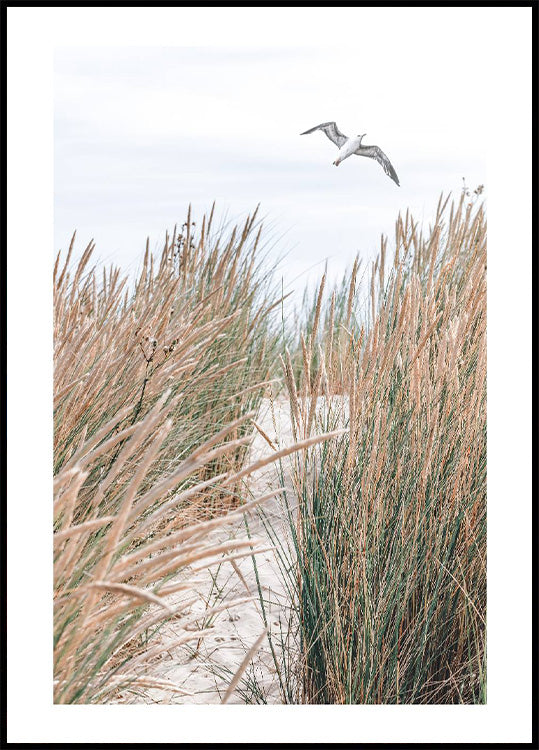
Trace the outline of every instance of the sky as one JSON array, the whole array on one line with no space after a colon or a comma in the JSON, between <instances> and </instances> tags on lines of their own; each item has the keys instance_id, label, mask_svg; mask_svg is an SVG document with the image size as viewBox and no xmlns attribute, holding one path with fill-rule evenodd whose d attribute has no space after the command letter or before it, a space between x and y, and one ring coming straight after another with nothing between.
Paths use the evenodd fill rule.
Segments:
<instances>
[{"instance_id":1,"label":"sky","mask_svg":"<svg viewBox=\"0 0 539 750\"><path fill-rule=\"evenodd\" d=\"M58 47L55 57L55 248L65 250L75 228L79 253L93 237L96 243L95 259L114 263L133 274L139 266L147 236L153 251L160 251L166 231L183 222L190 202L196 222L215 200L218 218L240 222L259 202L270 259L285 258L279 267L287 291L302 289L306 280L320 277L327 259L329 275L338 278L357 254L366 261L378 253L381 233L392 235L398 212L410 207L416 219L427 222L442 191L460 194L463 176L470 188L487 183L483 133L490 126L483 106L485 51L475 26L456 24L455 34L427 35L421 26L390 23L383 40L373 28L385 14L372 12L368 27L359 26L356 44L252 47L214 46ZM378 144L394 164L402 187L397 187L374 160L352 156L337 168L332 165L338 148L321 132L301 137L300 132L333 119L347 136L366 133L364 144ZM398 58L387 50L402 45Z\"/></svg>"}]
</instances>

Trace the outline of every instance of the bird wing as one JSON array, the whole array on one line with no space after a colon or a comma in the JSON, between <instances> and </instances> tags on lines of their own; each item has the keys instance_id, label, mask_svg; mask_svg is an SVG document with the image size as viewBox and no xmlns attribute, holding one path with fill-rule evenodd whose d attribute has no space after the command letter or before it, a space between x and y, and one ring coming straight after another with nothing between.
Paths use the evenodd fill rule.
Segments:
<instances>
[{"instance_id":1,"label":"bird wing","mask_svg":"<svg viewBox=\"0 0 539 750\"><path fill-rule=\"evenodd\" d=\"M327 122L318 125L300 134L302 135L309 134L317 130L322 130L329 139L340 148L342 147L347 138L338 128L335 122Z\"/></svg>"},{"instance_id":2,"label":"bird wing","mask_svg":"<svg viewBox=\"0 0 539 750\"><path fill-rule=\"evenodd\" d=\"M363 156L374 158L383 168L385 173L399 186L400 185L398 177L390 161L384 152L377 146L366 146L361 148L356 153Z\"/></svg>"}]
</instances>

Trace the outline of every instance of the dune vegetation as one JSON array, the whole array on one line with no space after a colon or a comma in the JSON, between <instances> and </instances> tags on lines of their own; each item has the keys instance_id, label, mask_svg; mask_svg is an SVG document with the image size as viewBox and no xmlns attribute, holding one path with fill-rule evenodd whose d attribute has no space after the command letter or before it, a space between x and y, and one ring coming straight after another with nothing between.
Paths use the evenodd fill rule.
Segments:
<instances>
[{"instance_id":1,"label":"dune vegetation","mask_svg":"<svg viewBox=\"0 0 539 750\"><path fill-rule=\"evenodd\" d=\"M425 238L408 214L396 224L396 254L389 265L385 262L386 244L364 280L364 295L358 293L359 264L355 264L344 285L324 296L324 279L310 309L301 345L284 363L291 413L298 440L346 420L348 435L312 450L294 472L295 499L299 500L297 516L290 516L291 546L280 547L294 608L298 650L291 652L300 666L300 678L287 687L287 701L314 703L480 703L486 700L486 234L484 212L462 199L457 207L439 203L436 218ZM323 396L326 404L322 419L315 408Z\"/></svg>"},{"instance_id":2,"label":"dune vegetation","mask_svg":"<svg viewBox=\"0 0 539 750\"><path fill-rule=\"evenodd\" d=\"M257 549L274 546L291 607L285 639L268 638L283 703L482 703L486 701L486 223L483 207L464 193L456 204L440 198L435 219L426 233L407 214L397 219L393 253L383 237L379 258L366 270L358 260L337 287L327 290L325 280L292 325L288 323L278 277L261 245L262 229L256 211L241 226L213 228L213 209L197 227L191 216L167 239L160 260L148 251L133 286L120 270L92 267L92 243L77 264L70 263L75 237L64 260L59 256L54 271L54 700L58 703L110 702L126 689L163 688L181 702L182 689L151 673L158 650L154 636L166 621L177 620L181 633L174 647L201 642L207 621L190 610L199 595L191 582L194 575L216 564L251 556L256 566ZM280 450L269 440L265 464L275 465L273 495L281 493L289 528L286 540L264 519L265 538L242 535L216 543L212 531L256 506L263 518L265 496L253 498L247 479L262 463L249 463L248 447L259 428L256 421L262 398L279 392L288 402L296 446ZM283 476L283 456L295 455L293 475ZM242 603L228 600L209 609L206 616ZM240 688L249 658L230 681Z\"/></svg>"}]
</instances>

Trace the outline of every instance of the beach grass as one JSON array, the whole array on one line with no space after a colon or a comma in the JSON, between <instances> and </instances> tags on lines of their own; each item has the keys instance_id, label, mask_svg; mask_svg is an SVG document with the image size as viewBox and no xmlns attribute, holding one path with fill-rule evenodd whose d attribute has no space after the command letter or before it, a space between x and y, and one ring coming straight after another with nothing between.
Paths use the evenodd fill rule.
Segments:
<instances>
[{"instance_id":1,"label":"beach grass","mask_svg":"<svg viewBox=\"0 0 539 750\"><path fill-rule=\"evenodd\" d=\"M283 373L288 390L295 434L299 438L346 423L348 435L314 449L295 465L293 498L298 510L289 514L291 546L280 548L294 613L289 625L296 630L296 649L281 652L281 672L291 675L283 692L284 701L304 703L485 703L486 695L486 224L483 208L464 197L454 205L440 199L435 219L425 237L409 214L397 220L394 258L387 263L385 242L363 285L357 285L359 264L346 275L348 293L343 285L324 297L324 279L308 311L306 327L294 351L283 358Z\"/></svg>"},{"instance_id":2,"label":"beach grass","mask_svg":"<svg viewBox=\"0 0 539 750\"><path fill-rule=\"evenodd\" d=\"M188 612L194 595L188 580L192 567L252 550L252 541L238 540L219 548L204 540L212 525L230 520L230 512L246 503L241 487L248 470L243 461L253 428L252 421L271 373L278 337L271 325L271 314L279 299L259 259L260 228L254 212L242 226L212 230L213 209L196 232L190 213L180 231L168 236L159 261L147 251L133 289L120 270L91 267L93 244L89 245L74 269L70 263L75 237L63 264L59 255L54 271L54 697L56 702L104 702L122 687L157 686L145 673L149 653L148 638L168 619L177 618L186 643L194 638ZM169 595L186 590L184 604L172 607ZM177 685L167 688L182 694Z\"/></svg>"},{"instance_id":3,"label":"beach grass","mask_svg":"<svg viewBox=\"0 0 539 750\"><path fill-rule=\"evenodd\" d=\"M325 277L297 318L300 331L286 321L279 284L261 246L262 229L255 210L242 225L215 228L213 208L197 227L190 212L181 228L168 235L160 259L148 250L134 284L118 269L92 266L93 243L73 265L74 236L66 258L58 257L54 271L54 702L59 703L121 702L124 692L158 688L180 704L191 689L152 675L151 663L165 647L155 638L165 623L175 622L179 646L198 644L219 611L244 601L216 602L195 616L191 607L200 600L196 577L229 560L252 555L269 544L275 546L290 607L290 620L277 639L263 621L237 672L230 671L226 700L234 690L265 702L249 660L265 638L271 651L283 703L486 703L486 221L483 207L464 193L457 203L441 198L432 225L424 233L409 213L398 217L392 253L383 237L380 254L370 268L358 261L331 290ZM263 396L274 398L282 384L288 400L294 446L280 450L265 434L268 456L246 464ZM212 533L256 507L263 518L264 499L282 494L287 538L266 517L264 539L245 534L219 542ZM254 498L247 478L271 462L279 467L272 490ZM264 620L265 595L258 587ZM292 475L284 468L292 455Z\"/></svg>"}]
</instances>

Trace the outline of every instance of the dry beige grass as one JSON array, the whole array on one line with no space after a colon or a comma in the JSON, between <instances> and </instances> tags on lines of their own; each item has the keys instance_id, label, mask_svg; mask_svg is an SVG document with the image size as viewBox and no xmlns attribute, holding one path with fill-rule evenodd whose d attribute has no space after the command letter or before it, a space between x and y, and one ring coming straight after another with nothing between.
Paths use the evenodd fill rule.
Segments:
<instances>
[{"instance_id":1,"label":"dry beige grass","mask_svg":"<svg viewBox=\"0 0 539 750\"><path fill-rule=\"evenodd\" d=\"M254 215L227 235L212 233L210 214L196 234L190 215L179 236L168 238L159 264L149 254L132 293L118 271L90 271L91 245L72 276L68 260L55 268L55 501L54 506L55 702L107 702L127 691L162 689L181 702L183 687L151 674L151 662L166 645L153 638L164 624L174 622L175 646L198 642L208 634L202 623L235 601L200 607L192 576L212 566L243 559L269 544L267 538L216 538L215 530L279 490L277 484L245 507L247 477L297 450L293 492L299 512L289 515L291 548L283 549L280 532L274 536L294 612L285 654L272 649L285 702L328 703L485 702L486 537L486 226L482 209L467 204L464 198L458 205L439 204L436 220L425 238L408 214L397 221L394 260L388 265L385 239L368 279L357 261L342 286L328 292L323 279L297 345L282 343L270 316L280 302L257 258L260 236ZM279 350L290 406L291 431L296 445L279 450L275 435L256 417L261 400L274 379ZM256 650L259 627L225 695L228 701ZM255 432L268 447L268 455L245 466L246 452ZM360 295L368 284L366 305Z\"/></svg>"},{"instance_id":2,"label":"dry beige grass","mask_svg":"<svg viewBox=\"0 0 539 750\"><path fill-rule=\"evenodd\" d=\"M101 273L89 268L93 248L90 244L72 275L69 268L73 242L62 269L58 257L54 275L54 410L55 418L54 447L55 473L69 461L80 442L95 435L103 424L126 406L127 411L120 427L125 430L146 414L165 390L170 388L177 418L152 471L165 472L184 451L186 455L210 435L258 407L274 358L277 338L268 320L276 300L268 274L259 267L258 252L260 232L254 213L242 226L220 234L212 231L212 215L203 219L200 232L195 236L190 214L179 236L168 237L159 263L147 252L133 291L128 289L128 280L115 268ZM233 463L240 467L246 448L239 442L235 449L203 469L208 479ZM108 461L114 463L114 475L130 470L120 458L121 441ZM203 499L210 515L214 504L228 504L232 497L210 497L207 491ZM242 440L246 427L240 422L226 440ZM108 472L106 461L98 469Z\"/></svg>"},{"instance_id":3,"label":"dry beige grass","mask_svg":"<svg viewBox=\"0 0 539 750\"><path fill-rule=\"evenodd\" d=\"M268 318L276 299L258 259L260 232L255 213L228 233L212 230L213 210L196 234L190 212L180 234L168 237L159 263L147 252L133 291L117 269L103 270L102 277L90 264L93 246L89 245L73 273L70 266L74 237L62 268L59 256L54 271L54 359L55 701L60 702L104 701L122 683L139 684L142 672L128 671L149 633L163 617L181 616L181 612L170 613L165 596L169 577L212 555L244 554L245 539L218 550L204 546L201 522L241 505L242 462L252 434L251 422L267 382L276 340Z\"/></svg>"},{"instance_id":4,"label":"dry beige grass","mask_svg":"<svg viewBox=\"0 0 539 750\"><path fill-rule=\"evenodd\" d=\"M182 687L148 677L148 663L155 654L151 639L165 621L174 619L179 643L198 642L205 634L191 608L198 597L191 578L202 568L250 556L261 546L248 536L216 543L210 532L234 518L230 511L240 507L244 513L266 497L245 504L244 478L302 445L268 455L245 467L244 457L253 435L253 418L270 378L277 339L270 322L270 311L279 303L257 258L260 230L255 225L256 212L243 227L212 236L210 215L195 238L190 214L179 237L168 238L158 265L148 252L132 293L118 270L103 271L102 279L89 265L93 248L90 244L72 275L69 267L73 241L62 269L58 258L54 272L54 417L54 701L60 703L106 702L123 690L161 688L181 696ZM202 620L219 611L218 606L205 609ZM314 436L305 447L329 436Z\"/></svg>"},{"instance_id":5,"label":"dry beige grass","mask_svg":"<svg viewBox=\"0 0 539 750\"><path fill-rule=\"evenodd\" d=\"M331 429L344 403L348 409L348 438L325 445L297 468L295 493L300 504L300 519L294 531L297 576L290 579L299 606L302 693L294 701L321 703L485 702L486 539L486 226L484 212L463 197L455 206L440 200L434 224L424 238L409 213L397 220L394 263L387 269L385 241L370 274L366 304L357 296L357 263L349 277L349 287L335 290L326 306L322 305L323 279L297 353L282 363L297 436L309 436L313 430ZM336 393L346 400L320 423L314 409L321 395L334 402Z\"/></svg>"}]
</instances>

